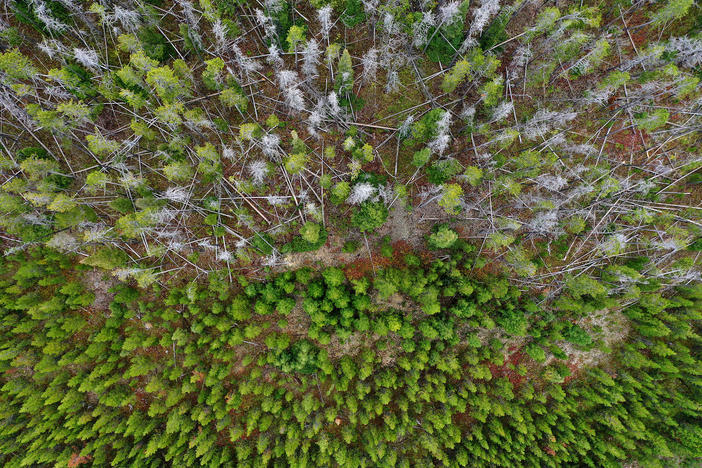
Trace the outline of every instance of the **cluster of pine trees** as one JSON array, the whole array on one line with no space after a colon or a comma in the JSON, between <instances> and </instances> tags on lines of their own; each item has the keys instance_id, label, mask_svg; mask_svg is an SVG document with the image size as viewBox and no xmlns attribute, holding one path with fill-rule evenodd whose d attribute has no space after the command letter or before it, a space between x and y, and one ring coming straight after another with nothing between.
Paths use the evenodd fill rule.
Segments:
<instances>
[{"instance_id":1,"label":"cluster of pine trees","mask_svg":"<svg viewBox=\"0 0 702 468\"><path fill-rule=\"evenodd\" d=\"M309 0L5 0L0 11L0 462L5 467L46 466L428 467L697 466L702 458L700 195L702 103L702 6L692 0L544 2L525 0Z\"/></svg>"},{"instance_id":2,"label":"cluster of pine trees","mask_svg":"<svg viewBox=\"0 0 702 468\"><path fill-rule=\"evenodd\" d=\"M232 290L224 272L210 277L209 282L143 289L117 283L108 309L91 306L95 298L86 286L92 270L53 250L35 249L2 260L0 315L2 322L0 459L5 467L92 464L96 466L417 466L616 466L635 459L646 466L693 465L702 452L700 393L700 320L702 316L702 288L680 288L671 299L650 292L623 311L632 326L626 342L617 344L600 368L571 369L563 356L544 367L533 358L514 359L509 340L520 333L504 316L516 310L528 316L529 335L539 335L536 323L550 314L503 281L488 283L466 278L461 251L429 264L409 255L404 268L386 269L371 283L367 277L350 281L336 268L316 274L307 269L282 274L263 284L242 280L239 288ZM351 328L358 347L342 353L321 333L342 334ZM345 291L354 288L354 304L342 304ZM387 305L388 294L402 296L395 309ZM313 308L331 308L322 324ZM561 310L551 323L569 315Z\"/></svg>"}]
</instances>

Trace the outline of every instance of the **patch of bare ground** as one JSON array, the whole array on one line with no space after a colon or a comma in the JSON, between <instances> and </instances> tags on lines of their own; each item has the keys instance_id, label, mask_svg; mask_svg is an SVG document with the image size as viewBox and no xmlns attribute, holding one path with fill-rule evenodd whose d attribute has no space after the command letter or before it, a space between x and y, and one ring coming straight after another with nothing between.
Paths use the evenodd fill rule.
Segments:
<instances>
[{"instance_id":1,"label":"patch of bare ground","mask_svg":"<svg viewBox=\"0 0 702 468\"><path fill-rule=\"evenodd\" d=\"M490 340L494 338L502 342L503 346L502 350L505 362L509 361L511 356L517 352L520 352L526 344L529 338L528 336L512 336L507 334L497 327L492 329L481 328L477 331L476 336L485 347ZM462 341L462 344L466 344L466 341Z\"/></svg>"},{"instance_id":2,"label":"patch of bare ground","mask_svg":"<svg viewBox=\"0 0 702 468\"><path fill-rule=\"evenodd\" d=\"M392 266L400 269L404 264L404 259L407 254L414 252L411 246L406 241L397 241L391 244L393 252L391 258L380 255L377 251L366 257L362 257L347 265L344 270L347 278L352 279L358 279L364 276L371 274L375 275L376 269ZM420 256L423 254L420 251Z\"/></svg>"},{"instance_id":3,"label":"patch of bare ground","mask_svg":"<svg viewBox=\"0 0 702 468\"><path fill-rule=\"evenodd\" d=\"M92 456L88 455L82 456L77 452L73 452L67 466L70 468L74 468L86 464L90 464L92 460Z\"/></svg>"},{"instance_id":4,"label":"patch of bare ground","mask_svg":"<svg viewBox=\"0 0 702 468\"><path fill-rule=\"evenodd\" d=\"M110 276L104 271L97 269L93 269L88 271L87 271L83 277L83 283L95 296L91 307L96 310L108 310L110 304L114 298L114 294L108 291L118 283L116 279Z\"/></svg>"},{"instance_id":5,"label":"patch of bare ground","mask_svg":"<svg viewBox=\"0 0 702 468\"><path fill-rule=\"evenodd\" d=\"M411 300L398 293L395 293L385 299L380 298L378 295L375 295L373 299L373 304L378 304L381 310L392 309L410 312L414 311L419 308L413 305Z\"/></svg>"},{"instance_id":6,"label":"patch of bare ground","mask_svg":"<svg viewBox=\"0 0 702 468\"><path fill-rule=\"evenodd\" d=\"M302 298L298 296L296 304L286 318L287 323L286 332L299 337L306 337L309 329L310 321L309 315L304 310L302 306Z\"/></svg>"},{"instance_id":7,"label":"patch of bare ground","mask_svg":"<svg viewBox=\"0 0 702 468\"><path fill-rule=\"evenodd\" d=\"M476 335L479 340L483 343L488 343L491 339L495 338L504 343L504 347L505 359L508 355L507 350L511 348L521 348L525 343L528 337L512 336L504 333L500 328L496 327L491 329L483 328L478 328Z\"/></svg>"},{"instance_id":8,"label":"patch of bare ground","mask_svg":"<svg viewBox=\"0 0 702 468\"><path fill-rule=\"evenodd\" d=\"M629 323L625 316L619 311L611 311L606 309L574 322L590 333L594 340L600 340L605 347L612 349L619 343L625 341L630 329ZM490 368L494 375L505 375L518 382L522 381L521 377L516 377L508 371L506 365L510 363L519 364L526 356L521 352L529 337L516 337L506 335L497 328L491 329L480 328L477 332L477 336L481 343L487 344L492 338L496 338L504 343L503 352L505 359L505 366L494 367ZM598 347L588 350L583 350L568 342L564 341L558 343L560 348L568 355L567 364L573 374L566 378L565 383L576 378L582 369L600 366L607 361L609 354ZM536 372L540 369L544 368L557 359L550 354L542 364L529 359L525 363L529 369L529 374Z\"/></svg>"},{"instance_id":9,"label":"patch of bare ground","mask_svg":"<svg viewBox=\"0 0 702 468\"><path fill-rule=\"evenodd\" d=\"M344 339L335 334L331 338L330 343L327 345L326 350L331 359L337 359L346 355L355 356L362 349L373 345L376 341L372 336L367 333L361 332L356 332L351 334L348 338Z\"/></svg>"},{"instance_id":10,"label":"patch of bare ground","mask_svg":"<svg viewBox=\"0 0 702 468\"><path fill-rule=\"evenodd\" d=\"M385 346L377 352L381 359L381 363L385 368L394 364L397 358L403 351L401 346L399 337L395 334L391 334L385 341Z\"/></svg>"},{"instance_id":11,"label":"patch of bare ground","mask_svg":"<svg viewBox=\"0 0 702 468\"><path fill-rule=\"evenodd\" d=\"M367 254L364 246L353 253L346 253L342 251L343 244L342 239L336 236L330 236L329 240L325 245L314 251L297 253L289 253L284 255L281 264L276 268L282 271L286 271L293 270L308 266L319 264L325 267L339 265L346 265Z\"/></svg>"},{"instance_id":12,"label":"patch of bare ground","mask_svg":"<svg viewBox=\"0 0 702 468\"><path fill-rule=\"evenodd\" d=\"M435 223L447 221L449 217L437 203L436 200L425 203L417 203L412 210L408 210L405 200L398 199L392 205L386 223L373 234L367 236L367 240L362 236L340 237L332 234L325 245L314 251L297 253L289 253L284 255L280 264L274 267L274 271L288 271L297 269L307 266L319 266L323 267L336 266L353 270L351 274L360 272L364 273L393 264L402 259L404 254L421 250L425 237ZM394 251L393 259L387 259L380 256L378 249L378 241L386 235L390 237ZM354 240L359 242L359 248L353 253L343 252L343 245L345 240ZM368 246L372 250L369 256Z\"/></svg>"},{"instance_id":13,"label":"patch of bare ground","mask_svg":"<svg viewBox=\"0 0 702 468\"><path fill-rule=\"evenodd\" d=\"M650 166L649 168L653 169L653 163L648 156L648 150L652 144L652 139L647 133L637 129L624 127L614 131L609 135L606 146L608 156L618 162L628 163L640 166Z\"/></svg>"},{"instance_id":14,"label":"patch of bare ground","mask_svg":"<svg viewBox=\"0 0 702 468\"><path fill-rule=\"evenodd\" d=\"M326 348L330 358L335 359L339 358L345 355L354 356L365 347L370 347L376 349L382 365L387 366L394 364L397 356L403 352L400 338L394 333L390 333L384 337L366 332L357 332L352 334L346 339L341 338L336 334L332 336L329 344ZM372 301L377 310L382 310L393 309L408 312L416 312L419 308L414 306L410 300L396 293L383 300L375 294ZM382 346L377 345L378 340L382 342Z\"/></svg>"},{"instance_id":15,"label":"patch of bare ground","mask_svg":"<svg viewBox=\"0 0 702 468\"><path fill-rule=\"evenodd\" d=\"M522 349L515 346L505 347L505 359L503 364L499 366L489 362L487 364L493 377L506 378L511 382L513 386L517 387L527 380L527 375L521 375L514 369L522 363L526 356Z\"/></svg>"},{"instance_id":16,"label":"patch of bare ground","mask_svg":"<svg viewBox=\"0 0 702 468\"><path fill-rule=\"evenodd\" d=\"M605 346L610 349L626 339L630 329L629 323L625 316L619 311L611 311L606 309L597 312L590 316L580 319L575 323L588 331L595 340L600 339ZM594 367L606 361L609 354L596 347L587 351L579 349L571 343L563 342L558 344L569 357L568 364L574 374L568 379L571 380L580 369ZM554 357L550 356L544 364L546 365L553 361Z\"/></svg>"},{"instance_id":17,"label":"patch of bare ground","mask_svg":"<svg viewBox=\"0 0 702 468\"><path fill-rule=\"evenodd\" d=\"M397 199L393 205L390 211L387 221L379 231L379 235L389 235L394 242L403 241L415 248L419 247L422 242L423 235L426 229L422 229L422 215L426 210L421 209L416 209L412 212L408 211L405 201L401 199Z\"/></svg>"},{"instance_id":18,"label":"patch of bare ground","mask_svg":"<svg viewBox=\"0 0 702 468\"><path fill-rule=\"evenodd\" d=\"M399 337L393 333L391 333L385 337L375 334L371 334L366 332L357 332L351 334L348 338L342 339L337 335L332 336L330 342L325 348L330 358L334 360L338 359L346 355L351 356L356 356L358 352L365 348L372 348L377 350L377 355L380 357L382 366L386 367L394 364L396 359L403 351L401 346ZM380 350L376 343L382 340L384 345Z\"/></svg>"}]
</instances>

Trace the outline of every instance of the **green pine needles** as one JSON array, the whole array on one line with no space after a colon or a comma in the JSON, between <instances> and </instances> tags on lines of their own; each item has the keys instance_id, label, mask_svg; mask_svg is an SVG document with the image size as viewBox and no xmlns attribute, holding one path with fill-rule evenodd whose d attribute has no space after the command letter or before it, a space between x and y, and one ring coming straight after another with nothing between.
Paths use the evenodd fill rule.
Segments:
<instances>
[{"instance_id":1,"label":"green pine needles","mask_svg":"<svg viewBox=\"0 0 702 468\"><path fill-rule=\"evenodd\" d=\"M700 365L702 304L700 144L702 140L701 5L691 0L591 2L310 0L150 0L143 2L12 0L0 12L0 463L4 467L463 467L697 467L702 456Z\"/></svg>"}]
</instances>

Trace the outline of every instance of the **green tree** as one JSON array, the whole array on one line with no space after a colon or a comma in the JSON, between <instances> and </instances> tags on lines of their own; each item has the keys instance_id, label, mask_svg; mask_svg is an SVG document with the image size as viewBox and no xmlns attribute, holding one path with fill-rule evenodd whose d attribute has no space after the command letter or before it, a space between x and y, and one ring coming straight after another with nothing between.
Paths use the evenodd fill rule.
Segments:
<instances>
[{"instance_id":1,"label":"green tree","mask_svg":"<svg viewBox=\"0 0 702 468\"><path fill-rule=\"evenodd\" d=\"M661 25L685 16L694 2L693 0L668 0L665 5L653 14L652 21L655 25Z\"/></svg>"},{"instance_id":2,"label":"green tree","mask_svg":"<svg viewBox=\"0 0 702 468\"><path fill-rule=\"evenodd\" d=\"M297 25L292 25L288 31L286 41L288 45L288 52L293 52L297 53L298 45L303 45L306 39L305 36L305 28Z\"/></svg>"},{"instance_id":3,"label":"green tree","mask_svg":"<svg viewBox=\"0 0 702 468\"><path fill-rule=\"evenodd\" d=\"M219 154L214 146L210 142L206 142L205 145L196 147L195 150L197 155L200 159L198 166L198 170L204 175L209 178L214 178L220 176L222 168Z\"/></svg>"},{"instance_id":4,"label":"green tree","mask_svg":"<svg viewBox=\"0 0 702 468\"><path fill-rule=\"evenodd\" d=\"M460 210L461 202L462 204L461 198L463 194L463 190L461 186L457 184L447 184L443 186L441 197L437 203L449 214L456 214Z\"/></svg>"},{"instance_id":5,"label":"green tree","mask_svg":"<svg viewBox=\"0 0 702 468\"><path fill-rule=\"evenodd\" d=\"M373 231L384 224L389 214L388 208L381 202L375 202L367 201L362 203L358 209L354 213L351 218L351 224L363 232Z\"/></svg>"},{"instance_id":6,"label":"green tree","mask_svg":"<svg viewBox=\"0 0 702 468\"><path fill-rule=\"evenodd\" d=\"M0 54L0 70L6 74L11 80L27 80L32 78L36 75L37 71L30 59L23 55L17 48L14 48Z\"/></svg>"},{"instance_id":7,"label":"green tree","mask_svg":"<svg viewBox=\"0 0 702 468\"><path fill-rule=\"evenodd\" d=\"M451 229L446 225L441 225L436 231L429 236L428 243L430 247L437 249L441 249L448 248L454 245L458 239L458 235L455 231Z\"/></svg>"},{"instance_id":8,"label":"green tree","mask_svg":"<svg viewBox=\"0 0 702 468\"><path fill-rule=\"evenodd\" d=\"M319 224L308 221L304 224L300 230L300 234L304 240L312 244L316 243L319 239L320 235L320 230L321 228Z\"/></svg>"},{"instance_id":9,"label":"green tree","mask_svg":"<svg viewBox=\"0 0 702 468\"><path fill-rule=\"evenodd\" d=\"M82 263L90 266L102 268L108 270L112 270L116 268L123 267L129 258L121 249L104 247L99 249L94 253L84 258L81 262Z\"/></svg>"},{"instance_id":10,"label":"green tree","mask_svg":"<svg viewBox=\"0 0 702 468\"><path fill-rule=\"evenodd\" d=\"M164 102L169 103L186 96L189 92L187 85L174 73L173 69L167 66L153 68L147 73L146 82L155 90L157 94Z\"/></svg>"},{"instance_id":11,"label":"green tree","mask_svg":"<svg viewBox=\"0 0 702 468\"><path fill-rule=\"evenodd\" d=\"M208 89L213 90L219 90L222 86L222 80L221 73L225 65L224 61L218 57L204 61L206 66L201 75L203 82Z\"/></svg>"},{"instance_id":12,"label":"green tree","mask_svg":"<svg viewBox=\"0 0 702 468\"><path fill-rule=\"evenodd\" d=\"M347 49L344 49L338 62L335 89L340 95L345 95L350 93L353 91L354 73L351 60L351 57Z\"/></svg>"},{"instance_id":13,"label":"green tree","mask_svg":"<svg viewBox=\"0 0 702 468\"><path fill-rule=\"evenodd\" d=\"M426 53L430 60L448 65L460 48L465 36L464 31L464 26L470 2L467 0L463 0L460 4L457 10L442 22L435 27L431 27L429 31L429 41L426 47Z\"/></svg>"},{"instance_id":14,"label":"green tree","mask_svg":"<svg viewBox=\"0 0 702 468\"><path fill-rule=\"evenodd\" d=\"M342 181L335 184L331 191L331 199L332 203L338 205L342 203L347 199L350 194L351 190L350 184L346 181Z\"/></svg>"},{"instance_id":15,"label":"green tree","mask_svg":"<svg viewBox=\"0 0 702 468\"><path fill-rule=\"evenodd\" d=\"M360 0L345 0L343 11L340 19L347 28L352 28L366 20L363 4Z\"/></svg>"}]
</instances>

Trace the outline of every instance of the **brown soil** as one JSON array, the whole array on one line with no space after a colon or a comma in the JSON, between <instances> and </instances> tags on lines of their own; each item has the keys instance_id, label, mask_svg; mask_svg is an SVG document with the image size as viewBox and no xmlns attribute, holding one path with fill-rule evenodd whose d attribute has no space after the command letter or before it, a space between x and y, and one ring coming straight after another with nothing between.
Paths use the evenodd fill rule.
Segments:
<instances>
[{"instance_id":1,"label":"brown soil","mask_svg":"<svg viewBox=\"0 0 702 468\"><path fill-rule=\"evenodd\" d=\"M428 210L422 209L416 209L412 212L408 211L403 200L397 199L393 205L385 225L379 231L379 235L389 235L393 241L397 242L401 241L407 243L416 248L421 245L424 231L421 227L421 221L423 214Z\"/></svg>"},{"instance_id":2,"label":"brown soil","mask_svg":"<svg viewBox=\"0 0 702 468\"><path fill-rule=\"evenodd\" d=\"M503 377L508 379L514 387L517 387L527 380L527 376L522 376L517 373L515 369L511 369L510 364L516 368L527 356L521 350L513 346L507 349L508 355L503 365L502 366L498 366L493 363L489 362L486 363L493 376L497 378Z\"/></svg>"},{"instance_id":3,"label":"brown soil","mask_svg":"<svg viewBox=\"0 0 702 468\"><path fill-rule=\"evenodd\" d=\"M344 269L347 278L352 279L357 279L374 273L376 269L390 266L401 267L404 265L404 256L409 253L413 252L412 248L406 241L398 241L391 244L393 250L393 254L391 258L385 257L379 254L379 252L374 252L372 256L372 262L370 258L361 258L347 265Z\"/></svg>"},{"instance_id":4,"label":"brown soil","mask_svg":"<svg viewBox=\"0 0 702 468\"><path fill-rule=\"evenodd\" d=\"M575 323L587 330L595 340L600 339L607 347L612 348L618 343L625 341L630 327L628 320L618 311L602 310ZM582 369L602 365L610 356L596 347L587 351L582 350L567 342L562 342L558 344L569 357L567 364L572 373L564 382L569 382L578 376ZM545 366L552 362L555 358L551 355L543 365ZM593 328L597 326L601 328L600 333L595 333Z\"/></svg>"},{"instance_id":5,"label":"brown soil","mask_svg":"<svg viewBox=\"0 0 702 468\"><path fill-rule=\"evenodd\" d=\"M74 452L71 456L67 466L70 468L74 468L79 466L83 464L89 464L92 460L92 456L80 456L78 452Z\"/></svg>"},{"instance_id":6,"label":"brown soil","mask_svg":"<svg viewBox=\"0 0 702 468\"><path fill-rule=\"evenodd\" d=\"M299 297L295 306L286 318L288 325L286 328L286 332L300 337L306 337L310 323L309 315L303 310L301 297L300 299Z\"/></svg>"},{"instance_id":7,"label":"brown soil","mask_svg":"<svg viewBox=\"0 0 702 468\"><path fill-rule=\"evenodd\" d=\"M362 349L366 346L372 346L375 341L372 336L367 333L353 333L350 337L345 340L341 340L338 335L334 334L331 338L329 345L327 345L326 349L330 358L333 359L338 359L345 355L354 356Z\"/></svg>"},{"instance_id":8,"label":"brown soil","mask_svg":"<svg viewBox=\"0 0 702 468\"><path fill-rule=\"evenodd\" d=\"M86 272L84 276L84 284L95 296L95 297L91 306L95 311L103 312L109 310L109 304L113 301L114 294L108 291L119 282L114 278L109 276L104 270L98 269L93 269Z\"/></svg>"}]
</instances>

